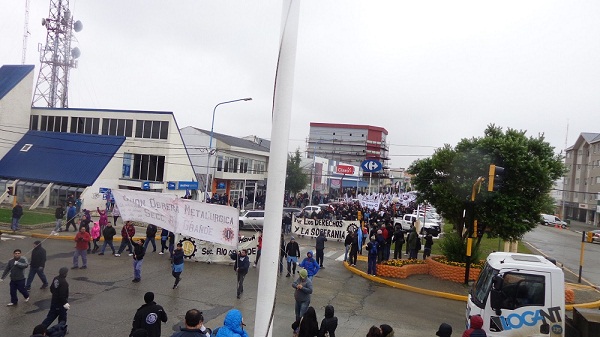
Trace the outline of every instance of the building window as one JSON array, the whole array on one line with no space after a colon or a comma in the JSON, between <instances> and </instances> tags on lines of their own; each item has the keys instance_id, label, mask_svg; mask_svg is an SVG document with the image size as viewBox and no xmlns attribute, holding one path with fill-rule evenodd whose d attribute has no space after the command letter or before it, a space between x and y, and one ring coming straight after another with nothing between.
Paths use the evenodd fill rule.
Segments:
<instances>
[{"instance_id":1,"label":"building window","mask_svg":"<svg viewBox=\"0 0 600 337\"><path fill-rule=\"evenodd\" d=\"M218 156L217 159L217 171L222 171L223 169L223 158L222 156Z\"/></svg>"},{"instance_id":2,"label":"building window","mask_svg":"<svg viewBox=\"0 0 600 337\"><path fill-rule=\"evenodd\" d=\"M266 166L266 163L262 161L254 161L254 174L263 174L265 170Z\"/></svg>"},{"instance_id":3,"label":"building window","mask_svg":"<svg viewBox=\"0 0 600 337\"><path fill-rule=\"evenodd\" d=\"M112 119L104 118L102 126L102 135L133 137L132 136L133 120L127 119Z\"/></svg>"},{"instance_id":4,"label":"building window","mask_svg":"<svg viewBox=\"0 0 600 337\"><path fill-rule=\"evenodd\" d=\"M238 158L229 158L229 171L235 173L237 173L238 167Z\"/></svg>"},{"instance_id":5,"label":"building window","mask_svg":"<svg viewBox=\"0 0 600 337\"><path fill-rule=\"evenodd\" d=\"M240 173L246 173L248 172L248 168L250 160L248 159L240 159L240 165L239 169Z\"/></svg>"},{"instance_id":6,"label":"building window","mask_svg":"<svg viewBox=\"0 0 600 337\"><path fill-rule=\"evenodd\" d=\"M99 127L100 119L98 118L73 117L72 116L71 121L70 133L91 134L99 134Z\"/></svg>"},{"instance_id":7,"label":"building window","mask_svg":"<svg viewBox=\"0 0 600 337\"><path fill-rule=\"evenodd\" d=\"M60 132L67 132L68 117L64 116L42 116L40 125L39 126L39 131ZM36 128L37 131L37 125Z\"/></svg>"},{"instance_id":8,"label":"building window","mask_svg":"<svg viewBox=\"0 0 600 337\"><path fill-rule=\"evenodd\" d=\"M38 128L39 116L35 115L31 115L30 118L30 130L38 130Z\"/></svg>"},{"instance_id":9,"label":"building window","mask_svg":"<svg viewBox=\"0 0 600 337\"><path fill-rule=\"evenodd\" d=\"M165 121L158 121L138 120L136 123L136 132L135 137L138 138L163 139L168 139L168 132L169 122Z\"/></svg>"},{"instance_id":10,"label":"building window","mask_svg":"<svg viewBox=\"0 0 600 337\"><path fill-rule=\"evenodd\" d=\"M165 158L165 156L161 156L138 154L133 154L133 168L131 178L135 179L151 181L163 181Z\"/></svg>"}]
</instances>

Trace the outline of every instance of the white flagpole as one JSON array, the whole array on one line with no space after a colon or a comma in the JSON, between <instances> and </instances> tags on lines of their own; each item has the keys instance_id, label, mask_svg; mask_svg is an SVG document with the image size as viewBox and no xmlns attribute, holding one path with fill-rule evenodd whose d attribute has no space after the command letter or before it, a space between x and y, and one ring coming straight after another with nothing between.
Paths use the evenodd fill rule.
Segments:
<instances>
[{"instance_id":1,"label":"white flagpole","mask_svg":"<svg viewBox=\"0 0 600 337\"><path fill-rule=\"evenodd\" d=\"M277 275L279 264L279 250L287 161L293 90L300 1L296 0L283 1L282 16L282 26L278 64L276 74L273 104L271 140L268 174L268 185L266 198L262 253L262 258L260 263L254 333L254 337L272 336L272 332Z\"/></svg>"}]
</instances>

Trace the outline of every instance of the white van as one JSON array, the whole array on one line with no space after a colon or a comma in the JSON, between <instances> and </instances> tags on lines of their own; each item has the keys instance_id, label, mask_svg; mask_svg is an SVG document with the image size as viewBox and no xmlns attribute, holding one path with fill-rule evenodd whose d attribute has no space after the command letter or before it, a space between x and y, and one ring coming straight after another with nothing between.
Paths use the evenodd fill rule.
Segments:
<instances>
[{"instance_id":1,"label":"white van","mask_svg":"<svg viewBox=\"0 0 600 337\"><path fill-rule=\"evenodd\" d=\"M559 218L553 215L543 214L541 214L542 219L541 224L545 225L546 226L554 226L558 225L562 228L567 228L567 223L563 221Z\"/></svg>"}]
</instances>

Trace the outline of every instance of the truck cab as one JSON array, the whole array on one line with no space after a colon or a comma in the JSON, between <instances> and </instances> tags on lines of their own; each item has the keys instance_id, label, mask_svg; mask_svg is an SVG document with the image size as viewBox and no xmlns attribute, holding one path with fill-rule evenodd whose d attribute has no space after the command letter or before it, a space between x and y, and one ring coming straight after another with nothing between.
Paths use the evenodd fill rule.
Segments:
<instances>
[{"instance_id":1,"label":"truck cab","mask_svg":"<svg viewBox=\"0 0 600 337\"><path fill-rule=\"evenodd\" d=\"M481 315L484 323L483 327L488 336L517 337L533 336L538 337L562 337L565 333L565 302L564 275L562 270L544 256L504 252L491 253L487 258L485 265L469 293L467 302L466 315L467 329L470 316L475 315Z\"/></svg>"}]
</instances>

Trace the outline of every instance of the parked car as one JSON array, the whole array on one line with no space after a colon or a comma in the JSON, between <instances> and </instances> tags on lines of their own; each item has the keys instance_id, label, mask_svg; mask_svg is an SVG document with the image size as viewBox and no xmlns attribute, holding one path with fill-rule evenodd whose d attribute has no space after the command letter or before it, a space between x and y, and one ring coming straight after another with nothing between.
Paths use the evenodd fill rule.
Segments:
<instances>
[{"instance_id":1,"label":"parked car","mask_svg":"<svg viewBox=\"0 0 600 337\"><path fill-rule=\"evenodd\" d=\"M592 236L592 243L600 243L600 230L592 230L591 233L593 233Z\"/></svg>"},{"instance_id":2,"label":"parked car","mask_svg":"<svg viewBox=\"0 0 600 337\"><path fill-rule=\"evenodd\" d=\"M265 214L265 210L244 210L240 212L239 219L239 230L247 229L258 230L262 230L264 225ZM292 208L284 207L282 215L282 219L285 214L293 213L297 216L301 215L302 210L298 208Z\"/></svg>"},{"instance_id":3,"label":"parked car","mask_svg":"<svg viewBox=\"0 0 600 337\"><path fill-rule=\"evenodd\" d=\"M541 224L545 225L546 226L554 226L558 225L563 228L567 228L568 224L560 219L560 218L553 215L543 214L541 214Z\"/></svg>"},{"instance_id":4,"label":"parked car","mask_svg":"<svg viewBox=\"0 0 600 337\"><path fill-rule=\"evenodd\" d=\"M318 205L310 205L303 208L303 212L308 215L312 214L313 211L317 213L317 214L321 212L324 209L330 206L329 204L320 204Z\"/></svg>"},{"instance_id":5,"label":"parked car","mask_svg":"<svg viewBox=\"0 0 600 337\"><path fill-rule=\"evenodd\" d=\"M300 217L303 211L302 209L298 208L287 207L283 207L283 212L286 213L290 213L297 217Z\"/></svg>"},{"instance_id":6,"label":"parked car","mask_svg":"<svg viewBox=\"0 0 600 337\"><path fill-rule=\"evenodd\" d=\"M264 220L265 210L246 210L242 211L239 217L239 229L262 229L264 224Z\"/></svg>"},{"instance_id":7,"label":"parked car","mask_svg":"<svg viewBox=\"0 0 600 337\"><path fill-rule=\"evenodd\" d=\"M438 236L441 231L441 227L440 223L435 220L430 218L426 218L424 223L422 223L420 234L430 233L434 236ZM407 231L412 227L414 222L418 220L422 222L423 221L422 216L419 220L416 214L404 214L402 218L395 218L394 224L400 223L403 230Z\"/></svg>"}]
</instances>

